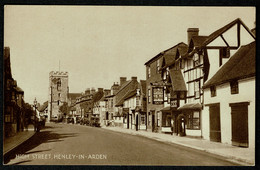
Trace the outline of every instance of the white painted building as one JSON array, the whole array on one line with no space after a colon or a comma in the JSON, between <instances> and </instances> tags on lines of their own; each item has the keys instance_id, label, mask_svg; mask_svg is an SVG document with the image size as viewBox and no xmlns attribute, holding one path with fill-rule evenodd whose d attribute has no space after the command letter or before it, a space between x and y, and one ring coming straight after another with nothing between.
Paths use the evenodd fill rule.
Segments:
<instances>
[{"instance_id":1,"label":"white painted building","mask_svg":"<svg viewBox=\"0 0 260 170\"><path fill-rule=\"evenodd\" d=\"M219 70L214 76L205 83L204 88L204 108L202 114L202 134L203 138L213 141L235 145L244 147L255 148L255 55L256 51L255 42L241 47Z\"/></svg>"}]
</instances>

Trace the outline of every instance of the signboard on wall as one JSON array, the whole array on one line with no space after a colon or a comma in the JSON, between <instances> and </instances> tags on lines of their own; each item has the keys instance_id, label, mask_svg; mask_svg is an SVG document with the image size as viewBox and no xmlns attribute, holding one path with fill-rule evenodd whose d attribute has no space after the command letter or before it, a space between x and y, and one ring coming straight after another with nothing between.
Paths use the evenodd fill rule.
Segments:
<instances>
[{"instance_id":1,"label":"signboard on wall","mask_svg":"<svg viewBox=\"0 0 260 170\"><path fill-rule=\"evenodd\" d=\"M164 90L163 87L153 87L153 93L152 91L153 97L153 104L163 104L164 100L164 96L163 91Z\"/></svg>"},{"instance_id":2,"label":"signboard on wall","mask_svg":"<svg viewBox=\"0 0 260 170\"><path fill-rule=\"evenodd\" d=\"M177 107L177 100L171 100L170 103L170 107L172 108Z\"/></svg>"}]
</instances>

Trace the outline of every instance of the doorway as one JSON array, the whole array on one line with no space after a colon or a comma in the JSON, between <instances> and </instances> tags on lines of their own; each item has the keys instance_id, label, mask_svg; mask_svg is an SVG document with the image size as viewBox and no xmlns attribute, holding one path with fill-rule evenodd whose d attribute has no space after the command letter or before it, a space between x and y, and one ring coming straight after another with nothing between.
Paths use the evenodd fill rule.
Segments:
<instances>
[{"instance_id":1,"label":"doorway","mask_svg":"<svg viewBox=\"0 0 260 170\"><path fill-rule=\"evenodd\" d=\"M221 142L221 132L220 115L220 104L218 103L219 104L214 104L209 106L210 122L210 141L219 142Z\"/></svg>"},{"instance_id":2,"label":"doorway","mask_svg":"<svg viewBox=\"0 0 260 170\"><path fill-rule=\"evenodd\" d=\"M248 102L244 102L242 103L238 103L230 104L231 110L232 128L232 145L236 146L247 147L248 147L248 107L249 103Z\"/></svg>"}]
</instances>

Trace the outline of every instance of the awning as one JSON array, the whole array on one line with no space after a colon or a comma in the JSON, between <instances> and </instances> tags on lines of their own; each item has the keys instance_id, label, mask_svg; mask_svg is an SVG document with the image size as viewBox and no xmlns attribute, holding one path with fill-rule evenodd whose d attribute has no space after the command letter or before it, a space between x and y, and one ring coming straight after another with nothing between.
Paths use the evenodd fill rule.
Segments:
<instances>
[{"instance_id":1,"label":"awning","mask_svg":"<svg viewBox=\"0 0 260 170\"><path fill-rule=\"evenodd\" d=\"M172 111L176 111L177 110L175 106L175 108L171 108L170 106L166 106L168 107L163 107L165 108L161 109L162 112L169 113Z\"/></svg>"},{"instance_id":2,"label":"awning","mask_svg":"<svg viewBox=\"0 0 260 170\"><path fill-rule=\"evenodd\" d=\"M178 108L177 110L201 110L202 109L202 105L199 103L192 103L190 104L186 104Z\"/></svg>"}]
</instances>

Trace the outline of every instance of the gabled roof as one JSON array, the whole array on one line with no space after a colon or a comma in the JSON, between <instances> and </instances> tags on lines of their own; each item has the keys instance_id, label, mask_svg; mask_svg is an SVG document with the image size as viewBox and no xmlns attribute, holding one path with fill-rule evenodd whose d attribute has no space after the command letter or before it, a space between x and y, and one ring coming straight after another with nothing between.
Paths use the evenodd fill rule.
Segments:
<instances>
[{"instance_id":1,"label":"gabled roof","mask_svg":"<svg viewBox=\"0 0 260 170\"><path fill-rule=\"evenodd\" d=\"M192 42L194 47L196 47L200 46L207 40L209 36L193 36L191 39Z\"/></svg>"},{"instance_id":2,"label":"gabled roof","mask_svg":"<svg viewBox=\"0 0 260 170\"><path fill-rule=\"evenodd\" d=\"M122 85L115 95L116 95L122 91L126 86L130 84L132 80L127 80L126 82L122 84Z\"/></svg>"},{"instance_id":3,"label":"gabled roof","mask_svg":"<svg viewBox=\"0 0 260 170\"><path fill-rule=\"evenodd\" d=\"M139 81L134 80L130 80L128 81L121 86L123 87L121 87L116 95L116 102L115 106L119 106L123 105L124 100L127 95L134 90L136 91L137 88L139 83L137 82ZM130 85L130 89L125 89L125 88L129 87ZM125 91L126 90L128 91Z\"/></svg>"},{"instance_id":4,"label":"gabled roof","mask_svg":"<svg viewBox=\"0 0 260 170\"><path fill-rule=\"evenodd\" d=\"M208 36L207 40L203 42L205 43L202 44L202 46L205 46L214 40L219 36L235 25L238 24L242 24L242 25L248 32L251 36L255 38L255 36L250 30L242 21L240 18L237 18L237 19L233 21L221 28L217 30Z\"/></svg>"},{"instance_id":5,"label":"gabled roof","mask_svg":"<svg viewBox=\"0 0 260 170\"><path fill-rule=\"evenodd\" d=\"M128 92L124 98L123 99L125 100L130 98L134 96L136 96L137 92L136 88L135 90Z\"/></svg>"},{"instance_id":6,"label":"gabled roof","mask_svg":"<svg viewBox=\"0 0 260 170\"><path fill-rule=\"evenodd\" d=\"M47 101L43 103L44 104L40 106L37 110L40 112L44 111L48 106L48 101Z\"/></svg>"},{"instance_id":7,"label":"gabled roof","mask_svg":"<svg viewBox=\"0 0 260 170\"><path fill-rule=\"evenodd\" d=\"M164 62L165 60L165 65L162 67L165 68L169 66L174 64L176 59L177 53L179 53L179 55L183 55L187 53L188 47L188 45L182 42L167 50L163 52Z\"/></svg>"},{"instance_id":8,"label":"gabled roof","mask_svg":"<svg viewBox=\"0 0 260 170\"><path fill-rule=\"evenodd\" d=\"M170 57L166 57L166 60L169 60L167 59L172 60L170 58L174 56L174 60L175 59L176 51L177 53L177 48L178 46L181 47L186 45L187 46L185 43L181 42L182 43L179 43L176 45L168 49L161 52L151 59L144 64L146 65L150 63L160 57L164 56L168 56Z\"/></svg>"},{"instance_id":9,"label":"gabled roof","mask_svg":"<svg viewBox=\"0 0 260 170\"><path fill-rule=\"evenodd\" d=\"M256 47L256 43L255 41L251 43L242 47L223 65L217 72L213 77L204 84L203 88L207 88L214 85L219 85L228 82L232 80L237 80L249 77L255 76L255 67Z\"/></svg>"},{"instance_id":10,"label":"gabled roof","mask_svg":"<svg viewBox=\"0 0 260 170\"><path fill-rule=\"evenodd\" d=\"M171 81L172 87L174 92L175 91L187 91L187 90L183 76L180 69L175 70L177 69L174 67L169 70Z\"/></svg>"}]
</instances>

